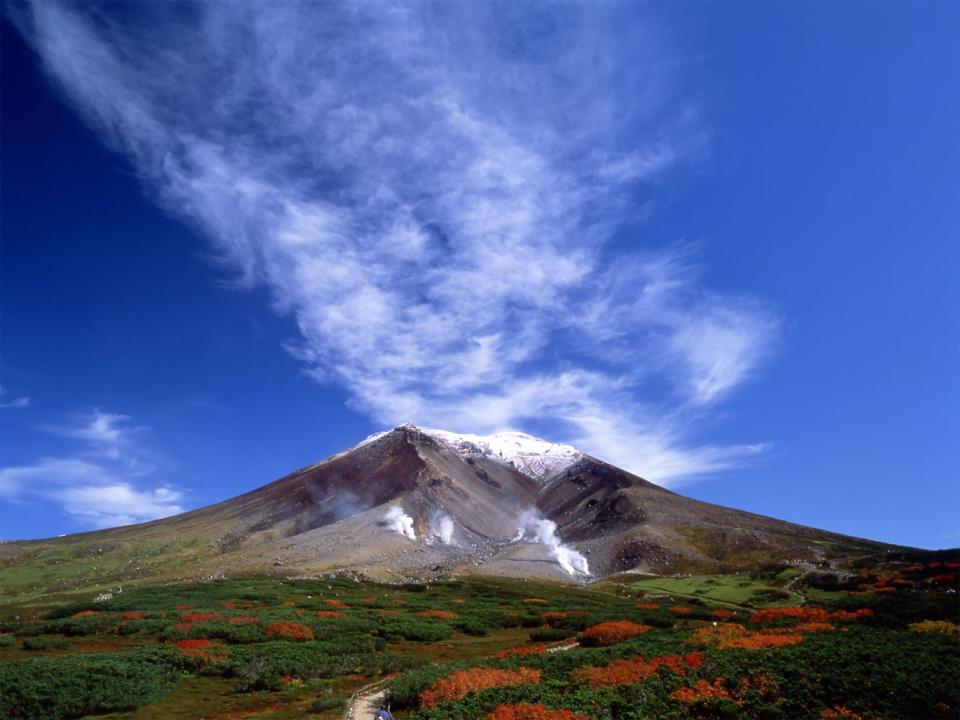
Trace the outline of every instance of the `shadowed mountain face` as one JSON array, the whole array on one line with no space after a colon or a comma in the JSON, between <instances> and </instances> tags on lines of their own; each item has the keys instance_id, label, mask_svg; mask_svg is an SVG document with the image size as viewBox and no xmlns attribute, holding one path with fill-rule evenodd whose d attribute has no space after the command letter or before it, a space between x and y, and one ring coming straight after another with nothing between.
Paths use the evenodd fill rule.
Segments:
<instances>
[{"instance_id":1,"label":"shadowed mountain face","mask_svg":"<svg viewBox=\"0 0 960 720\"><path fill-rule=\"evenodd\" d=\"M159 578L190 578L266 572L296 575L352 569L384 580L470 572L519 576L542 576L579 581L630 570L664 573L682 571L724 572L787 559L819 563L884 551L889 546L808 528L683 497L573 449L513 433L485 438L453 435L406 425L370 438L351 449L246 494L209 507L148 523L46 540L0 544L0 594L21 595L31 587L57 591L78 591Z\"/></svg>"}]
</instances>

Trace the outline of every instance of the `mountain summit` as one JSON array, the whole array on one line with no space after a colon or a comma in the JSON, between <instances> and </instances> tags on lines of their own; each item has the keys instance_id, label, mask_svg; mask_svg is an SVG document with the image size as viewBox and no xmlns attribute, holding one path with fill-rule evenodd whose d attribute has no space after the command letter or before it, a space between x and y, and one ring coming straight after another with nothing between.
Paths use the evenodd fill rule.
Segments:
<instances>
[{"instance_id":1,"label":"mountain summit","mask_svg":"<svg viewBox=\"0 0 960 720\"><path fill-rule=\"evenodd\" d=\"M153 522L46 540L0 544L0 561L9 566L39 562L51 550L96 558L95 570L76 583L163 577L208 577L265 572L301 575L350 570L383 580L474 573L585 581L620 572L727 572L787 559L819 564L889 549L886 545L814 529L681 496L568 446L513 432L484 436L454 433L406 424L371 436L354 447L245 494L208 507Z\"/></svg>"}]
</instances>

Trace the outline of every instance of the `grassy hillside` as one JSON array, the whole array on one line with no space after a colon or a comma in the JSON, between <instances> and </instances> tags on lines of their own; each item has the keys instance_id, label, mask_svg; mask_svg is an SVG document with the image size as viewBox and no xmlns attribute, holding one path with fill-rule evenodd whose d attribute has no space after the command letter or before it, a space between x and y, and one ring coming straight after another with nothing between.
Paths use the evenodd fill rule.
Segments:
<instances>
[{"instance_id":1,"label":"grassy hillside","mask_svg":"<svg viewBox=\"0 0 960 720\"><path fill-rule=\"evenodd\" d=\"M604 720L657 717L836 718L957 717L960 697L954 681L960 669L957 598L959 562L931 556L886 562L866 561L855 572L835 573L776 566L750 575L686 577L619 576L589 587L495 578L468 578L428 584L389 585L334 577L306 580L255 578L127 587L106 601L65 603L56 596L30 596L0 610L0 716L14 718L165 718L230 717L269 720L309 717L339 719L354 691L384 677L397 718L428 720L525 719Z\"/></svg>"}]
</instances>

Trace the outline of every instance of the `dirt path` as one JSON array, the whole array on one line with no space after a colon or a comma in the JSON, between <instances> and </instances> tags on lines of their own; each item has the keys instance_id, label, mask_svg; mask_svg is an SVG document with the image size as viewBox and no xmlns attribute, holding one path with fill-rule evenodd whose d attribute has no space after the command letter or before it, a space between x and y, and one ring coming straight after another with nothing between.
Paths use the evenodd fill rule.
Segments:
<instances>
[{"instance_id":1,"label":"dirt path","mask_svg":"<svg viewBox=\"0 0 960 720\"><path fill-rule=\"evenodd\" d=\"M352 696L343 720L372 720L385 696L385 685L389 679L383 679L356 690Z\"/></svg>"},{"instance_id":2,"label":"dirt path","mask_svg":"<svg viewBox=\"0 0 960 720\"><path fill-rule=\"evenodd\" d=\"M385 678L365 686L355 691L351 697L347 710L344 716L344 720L372 720L385 698L386 692L386 684L391 678ZM547 653L565 652L579 645L575 640L568 640L546 648Z\"/></svg>"}]
</instances>

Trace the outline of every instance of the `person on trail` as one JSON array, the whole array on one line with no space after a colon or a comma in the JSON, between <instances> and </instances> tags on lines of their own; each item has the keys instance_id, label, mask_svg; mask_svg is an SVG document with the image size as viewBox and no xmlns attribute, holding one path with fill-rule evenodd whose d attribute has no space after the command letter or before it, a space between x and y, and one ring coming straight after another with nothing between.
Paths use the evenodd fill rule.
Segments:
<instances>
[{"instance_id":1,"label":"person on trail","mask_svg":"<svg viewBox=\"0 0 960 720\"><path fill-rule=\"evenodd\" d=\"M387 708L381 705L380 709L378 711L375 716L374 720L394 720L392 715Z\"/></svg>"}]
</instances>

